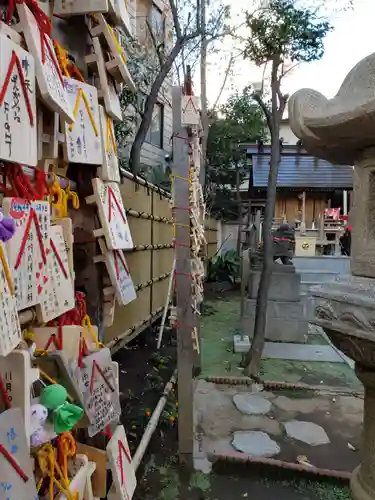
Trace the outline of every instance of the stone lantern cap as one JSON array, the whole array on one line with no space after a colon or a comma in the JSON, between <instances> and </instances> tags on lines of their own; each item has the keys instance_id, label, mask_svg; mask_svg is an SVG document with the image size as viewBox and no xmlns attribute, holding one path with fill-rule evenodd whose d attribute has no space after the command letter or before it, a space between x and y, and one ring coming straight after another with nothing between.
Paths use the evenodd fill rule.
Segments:
<instances>
[{"instance_id":1,"label":"stone lantern cap","mask_svg":"<svg viewBox=\"0 0 375 500\"><path fill-rule=\"evenodd\" d=\"M361 60L349 73L342 84L338 93L334 98L328 99L320 92L310 89L303 89L296 92L289 100L289 120L292 131L302 142L307 151L317 157L325 159L333 163L352 165L357 161L361 151L375 145L375 53Z\"/></svg>"}]
</instances>

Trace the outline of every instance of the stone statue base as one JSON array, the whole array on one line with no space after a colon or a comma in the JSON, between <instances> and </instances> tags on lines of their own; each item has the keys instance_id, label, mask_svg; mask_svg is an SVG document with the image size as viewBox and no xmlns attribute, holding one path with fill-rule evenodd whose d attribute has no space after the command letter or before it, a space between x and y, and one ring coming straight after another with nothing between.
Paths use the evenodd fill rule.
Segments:
<instances>
[{"instance_id":1,"label":"stone statue base","mask_svg":"<svg viewBox=\"0 0 375 500\"><path fill-rule=\"evenodd\" d=\"M265 338L270 341L289 342L297 342L304 343L308 332L308 324L305 316L305 309L300 297L300 275L295 272L294 266L287 266L275 264L276 271L272 274L268 298L266 329ZM261 272L253 269L249 274L248 298L245 300L244 313L242 319L242 333L252 338L254 329L256 309L256 302ZM282 268L282 272L278 272L278 268ZM283 272L286 267L288 272Z\"/></svg>"}]
</instances>

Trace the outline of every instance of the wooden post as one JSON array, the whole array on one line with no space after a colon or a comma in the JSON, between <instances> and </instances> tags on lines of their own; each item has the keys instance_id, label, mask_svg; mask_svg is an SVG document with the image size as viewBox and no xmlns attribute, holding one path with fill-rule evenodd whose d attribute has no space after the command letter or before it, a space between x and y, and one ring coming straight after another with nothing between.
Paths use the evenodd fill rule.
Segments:
<instances>
[{"instance_id":1,"label":"wooden post","mask_svg":"<svg viewBox=\"0 0 375 500\"><path fill-rule=\"evenodd\" d=\"M300 228L301 233L304 233L306 230L306 194L305 190L302 194L302 218Z\"/></svg>"},{"instance_id":2,"label":"wooden post","mask_svg":"<svg viewBox=\"0 0 375 500\"><path fill-rule=\"evenodd\" d=\"M348 215L348 192L347 190L343 190L343 214L341 214L345 216Z\"/></svg>"},{"instance_id":3,"label":"wooden post","mask_svg":"<svg viewBox=\"0 0 375 500\"><path fill-rule=\"evenodd\" d=\"M177 327L177 352L179 411L178 427L179 443L179 455L180 463L192 466L194 436L193 431L193 350L192 335L195 318L192 309L192 289L191 266L190 233L190 215L188 210L175 209L175 236L177 245L175 249L176 265L175 281L176 291ZM189 184L185 179L189 179L189 142L188 129L181 125L181 101L182 91L180 87L174 87L172 91L173 131L173 161L172 172L175 176L174 181L174 206L184 208L189 207Z\"/></svg>"}]
</instances>

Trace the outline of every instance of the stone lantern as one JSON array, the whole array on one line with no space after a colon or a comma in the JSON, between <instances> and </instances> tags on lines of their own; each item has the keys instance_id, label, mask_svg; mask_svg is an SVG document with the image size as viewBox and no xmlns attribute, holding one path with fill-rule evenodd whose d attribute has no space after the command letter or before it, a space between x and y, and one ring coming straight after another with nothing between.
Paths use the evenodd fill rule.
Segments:
<instances>
[{"instance_id":1,"label":"stone lantern","mask_svg":"<svg viewBox=\"0 0 375 500\"><path fill-rule=\"evenodd\" d=\"M375 53L357 64L346 77L336 97L327 100L320 92L308 89L299 90L289 99L289 121L294 134L303 142L303 146L310 154L337 164L354 165L354 203L349 217L352 227L351 276L341 276L335 280L311 289L314 317L313 322L323 328L334 345L355 361L356 373L365 387L364 421L361 464L353 473L351 484L354 500L375 500Z\"/></svg>"}]
</instances>

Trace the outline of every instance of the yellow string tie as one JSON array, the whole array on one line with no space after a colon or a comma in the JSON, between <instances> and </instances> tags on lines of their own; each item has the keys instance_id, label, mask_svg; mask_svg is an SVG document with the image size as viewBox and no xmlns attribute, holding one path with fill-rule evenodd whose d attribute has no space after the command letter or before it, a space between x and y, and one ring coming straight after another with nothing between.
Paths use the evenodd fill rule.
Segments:
<instances>
[{"instance_id":1,"label":"yellow string tie","mask_svg":"<svg viewBox=\"0 0 375 500\"><path fill-rule=\"evenodd\" d=\"M53 500L55 496L54 493L54 486L57 486L60 492L66 496L68 500L76 500L77 496L76 492L73 495L69 488L70 483L67 475L65 476L55 458L55 449L49 442L43 446L43 448L37 452L37 458L39 467L44 477L50 477L49 488L49 500ZM57 472L59 479L56 478L56 472Z\"/></svg>"},{"instance_id":2,"label":"yellow string tie","mask_svg":"<svg viewBox=\"0 0 375 500\"><path fill-rule=\"evenodd\" d=\"M71 190L70 187L70 181L67 177L66 179L68 184L66 190L65 188L66 196L66 202L71 201L73 209L78 210L80 206L80 203L79 198L76 192ZM68 215L68 210L66 206L66 212Z\"/></svg>"},{"instance_id":3,"label":"yellow string tie","mask_svg":"<svg viewBox=\"0 0 375 500\"><path fill-rule=\"evenodd\" d=\"M98 339L94 329L92 326L90 318L88 315L85 315L82 322L83 332L83 338L87 346L87 338L86 331L88 331L96 348L98 349L102 347L103 347L103 345Z\"/></svg>"},{"instance_id":4,"label":"yellow string tie","mask_svg":"<svg viewBox=\"0 0 375 500\"><path fill-rule=\"evenodd\" d=\"M73 113L75 119L75 121L78 113L81 98L83 99L86 109L96 136L98 136L98 130L93 116L86 96L84 92L80 87L78 90L77 97L74 108ZM75 122L74 122L69 126L69 130L72 131L75 124Z\"/></svg>"},{"instance_id":5,"label":"yellow string tie","mask_svg":"<svg viewBox=\"0 0 375 500\"><path fill-rule=\"evenodd\" d=\"M108 154L110 150L110 146L112 145L112 149L115 154L117 150L116 143L114 135L113 130L112 120L108 117L107 116L106 123L106 151Z\"/></svg>"},{"instance_id":6,"label":"yellow string tie","mask_svg":"<svg viewBox=\"0 0 375 500\"><path fill-rule=\"evenodd\" d=\"M66 196L65 191L61 188L56 174L53 174L54 178L52 185L50 187L50 192L49 203L54 207L56 214L57 218L67 217L67 207Z\"/></svg>"},{"instance_id":7,"label":"yellow string tie","mask_svg":"<svg viewBox=\"0 0 375 500\"><path fill-rule=\"evenodd\" d=\"M4 249L2 245L0 245L0 258L5 275L5 276L8 286L10 293L13 297L14 294L14 288L12 279L11 275L7 261L5 254ZM1 293L1 297L3 295L2 291Z\"/></svg>"},{"instance_id":8,"label":"yellow string tie","mask_svg":"<svg viewBox=\"0 0 375 500\"><path fill-rule=\"evenodd\" d=\"M108 23L107 26L110 32L116 47L117 52L118 52L122 59L124 63L125 65L126 63L126 59L123 53L123 50L116 37L114 32L112 28Z\"/></svg>"}]
</instances>

